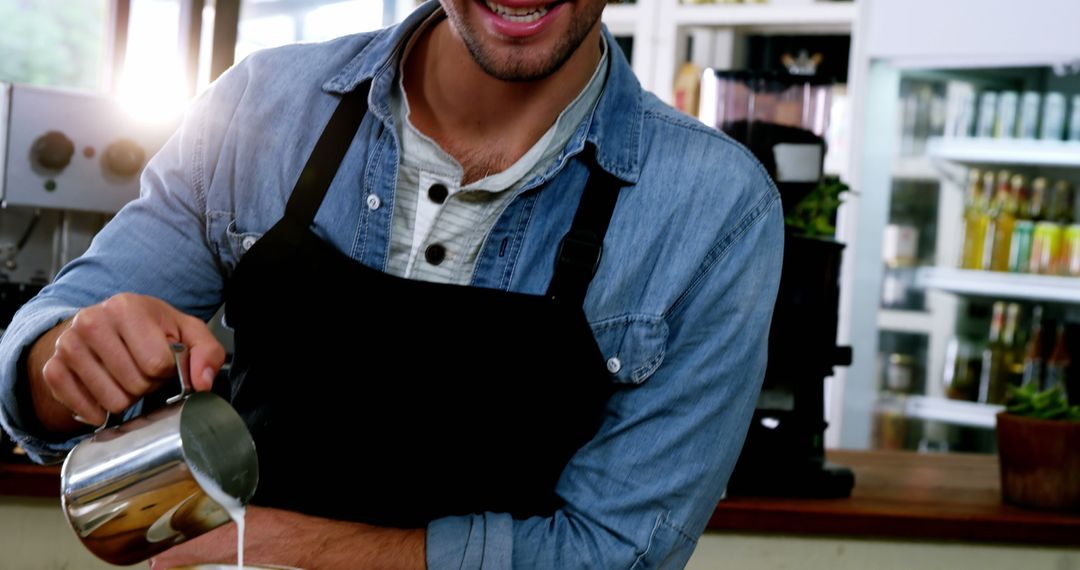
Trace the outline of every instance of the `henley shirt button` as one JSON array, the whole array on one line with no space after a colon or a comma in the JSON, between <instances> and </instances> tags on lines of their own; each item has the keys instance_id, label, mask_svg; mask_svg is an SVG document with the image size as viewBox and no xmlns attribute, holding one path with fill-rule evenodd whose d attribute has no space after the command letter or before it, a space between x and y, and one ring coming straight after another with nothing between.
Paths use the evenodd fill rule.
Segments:
<instances>
[{"instance_id":1,"label":"henley shirt button","mask_svg":"<svg viewBox=\"0 0 1080 570\"><path fill-rule=\"evenodd\" d=\"M449 192L446 186L442 184L433 184L428 191L428 196L430 200L436 204L443 204L448 196Z\"/></svg>"},{"instance_id":2,"label":"henley shirt button","mask_svg":"<svg viewBox=\"0 0 1080 570\"><path fill-rule=\"evenodd\" d=\"M247 251L256 243L257 239L253 236L245 236L242 241L241 245L243 250Z\"/></svg>"},{"instance_id":3,"label":"henley shirt button","mask_svg":"<svg viewBox=\"0 0 1080 570\"><path fill-rule=\"evenodd\" d=\"M606 365L607 369L610 373L614 374L618 373L621 369L622 365L620 360L616 357L612 357L607 360Z\"/></svg>"},{"instance_id":4,"label":"henley shirt button","mask_svg":"<svg viewBox=\"0 0 1080 570\"><path fill-rule=\"evenodd\" d=\"M370 194L367 198L367 205L370 210L377 210L381 205L381 201L379 197L375 194Z\"/></svg>"},{"instance_id":5,"label":"henley shirt button","mask_svg":"<svg viewBox=\"0 0 1080 570\"><path fill-rule=\"evenodd\" d=\"M426 248L425 253L425 258L428 263L432 265L438 265L446 258L446 250L444 246L438 244L434 244Z\"/></svg>"}]
</instances>

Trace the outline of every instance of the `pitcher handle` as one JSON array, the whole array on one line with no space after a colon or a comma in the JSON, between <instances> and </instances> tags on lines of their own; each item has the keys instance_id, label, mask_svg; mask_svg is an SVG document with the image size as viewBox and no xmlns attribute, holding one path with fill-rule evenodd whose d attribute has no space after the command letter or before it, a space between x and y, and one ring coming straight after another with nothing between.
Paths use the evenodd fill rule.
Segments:
<instances>
[{"instance_id":1,"label":"pitcher handle","mask_svg":"<svg viewBox=\"0 0 1080 570\"><path fill-rule=\"evenodd\" d=\"M190 353L188 347L182 343L171 343L170 348L173 354L175 364L178 378L180 382L180 393L166 400L166 404L171 404L181 400L194 392L192 385L188 376L188 371L190 359Z\"/></svg>"}]
</instances>

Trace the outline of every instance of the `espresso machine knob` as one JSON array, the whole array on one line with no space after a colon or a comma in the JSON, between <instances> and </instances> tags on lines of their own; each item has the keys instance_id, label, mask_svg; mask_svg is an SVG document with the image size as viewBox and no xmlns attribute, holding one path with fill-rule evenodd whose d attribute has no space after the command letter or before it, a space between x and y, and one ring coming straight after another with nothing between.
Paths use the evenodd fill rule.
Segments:
<instances>
[{"instance_id":1,"label":"espresso machine knob","mask_svg":"<svg viewBox=\"0 0 1080 570\"><path fill-rule=\"evenodd\" d=\"M120 139L108 145L103 156L104 165L110 171L121 176L133 176L140 172L146 159L145 151L140 146L130 139Z\"/></svg>"},{"instance_id":2,"label":"espresso machine knob","mask_svg":"<svg viewBox=\"0 0 1080 570\"><path fill-rule=\"evenodd\" d=\"M31 148L31 159L33 163L47 170L59 171L64 169L70 162L75 150L73 142L64 134L58 131L49 131L35 140Z\"/></svg>"}]
</instances>

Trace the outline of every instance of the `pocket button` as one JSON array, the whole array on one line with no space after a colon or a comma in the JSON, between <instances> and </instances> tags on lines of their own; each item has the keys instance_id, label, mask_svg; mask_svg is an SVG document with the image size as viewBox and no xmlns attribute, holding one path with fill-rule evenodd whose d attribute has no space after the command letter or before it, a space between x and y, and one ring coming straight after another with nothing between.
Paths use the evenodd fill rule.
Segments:
<instances>
[{"instance_id":1,"label":"pocket button","mask_svg":"<svg viewBox=\"0 0 1080 570\"><path fill-rule=\"evenodd\" d=\"M367 205L369 209L373 211L378 209L381 205L381 201L379 197L375 194L370 194L367 198Z\"/></svg>"}]
</instances>

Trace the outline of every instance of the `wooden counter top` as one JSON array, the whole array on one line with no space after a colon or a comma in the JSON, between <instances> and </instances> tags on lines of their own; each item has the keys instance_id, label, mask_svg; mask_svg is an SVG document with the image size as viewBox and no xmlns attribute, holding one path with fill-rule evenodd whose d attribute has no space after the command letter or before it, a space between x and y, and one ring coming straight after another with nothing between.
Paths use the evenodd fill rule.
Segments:
<instances>
[{"instance_id":1,"label":"wooden counter top","mask_svg":"<svg viewBox=\"0 0 1080 570\"><path fill-rule=\"evenodd\" d=\"M1043 544L1080 546L1080 514L1023 509L1003 504L1000 495L999 468L996 455L923 454L893 451L832 451L827 453L827 461L851 468L855 474L855 487L849 499L802 499L730 497L719 504L706 529L711 531L848 536Z\"/></svg>"},{"instance_id":2,"label":"wooden counter top","mask_svg":"<svg viewBox=\"0 0 1080 570\"><path fill-rule=\"evenodd\" d=\"M0 495L32 497L60 497L60 466L42 466L30 464L0 462Z\"/></svg>"},{"instance_id":3,"label":"wooden counter top","mask_svg":"<svg viewBox=\"0 0 1080 570\"><path fill-rule=\"evenodd\" d=\"M856 483L851 499L798 499L743 497L730 497L719 504L708 525L707 530L765 534L821 535L942 540L996 543L1000 542L1080 546L1080 514L1023 509L1002 504L1000 496L997 456L957 454L932 455L890 451L830 451L827 460L852 468L855 473ZM0 463L0 495L59 497L59 467Z\"/></svg>"}]
</instances>

